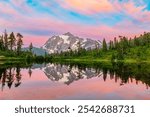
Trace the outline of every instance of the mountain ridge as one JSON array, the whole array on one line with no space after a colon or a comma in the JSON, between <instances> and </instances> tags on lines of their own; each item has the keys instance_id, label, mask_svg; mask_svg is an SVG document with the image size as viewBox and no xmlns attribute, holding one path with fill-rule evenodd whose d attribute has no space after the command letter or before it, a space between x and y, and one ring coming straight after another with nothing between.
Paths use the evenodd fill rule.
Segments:
<instances>
[{"instance_id":1,"label":"mountain ridge","mask_svg":"<svg viewBox=\"0 0 150 117\"><path fill-rule=\"evenodd\" d=\"M53 53L59 53L69 51L70 49L74 51L74 50L78 50L78 44L80 43L81 48L83 48L87 50L98 48L102 47L101 46L101 41L94 40L87 38L83 38L76 36L75 37L72 33L68 32L66 33L65 33L61 35L55 35L48 39L44 45L41 47L44 49L50 54Z\"/></svg>"},{"instance_id":2,"label":"mountain ridge","mask_svg":"<svg viewBox=\"0 0 150 117\"><path fill-rule=\"evenodd\" d=\"M32 53L37 55L40 56L44 56L45 54L46 52L47 54L47 51L41 48L35 47L32 48ZM29 47L25 47L21 49L23 50L21 51L29 51Z\"/></svg>"}]
</instances>

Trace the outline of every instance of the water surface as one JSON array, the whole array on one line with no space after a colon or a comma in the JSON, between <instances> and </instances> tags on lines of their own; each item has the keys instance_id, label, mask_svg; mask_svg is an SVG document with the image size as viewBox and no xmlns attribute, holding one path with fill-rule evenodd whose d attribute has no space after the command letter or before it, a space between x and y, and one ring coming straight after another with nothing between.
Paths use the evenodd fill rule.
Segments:
<instances>
[{"instance_id":1,"label":"water surface","mask_svg":"<svg viewBox=\"0 0 150 117\"><path fill-rule=\"evenodd\" d=\"M92 65L76 64L78 65L72 64L65 64L67 65L59 64L50 63L46 64L35 64L29 67L24 68L20 66L0 67L0 99L4 100L7 99L14 99L12 100L21 99L43 99L41 100L48 99L48 100L55 99L81 99L85 100L87 99L91 100L98 99L138 99L143 99L145 100L150 99L150 72L149 65L142 64L136 65L126 65L122 64L112 65L106 65L100 64Z\"/></svg>"}]
</instances>

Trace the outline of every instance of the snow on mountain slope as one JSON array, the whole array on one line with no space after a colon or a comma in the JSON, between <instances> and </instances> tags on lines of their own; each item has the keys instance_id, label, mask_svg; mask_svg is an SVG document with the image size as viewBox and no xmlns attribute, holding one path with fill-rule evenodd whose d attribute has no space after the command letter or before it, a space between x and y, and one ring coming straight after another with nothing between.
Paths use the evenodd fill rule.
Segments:
<instances>
[{"instance_id":1,"label":"snow on mountain slope","mask_svg":"<svg viewBox=\"0 0 150 117\"><path fill-rule=\"evenodd\" d=\"M90 39L85 39L75 36L69 32L62 35L54 36L53 36L44 44L43 49L47 50L48 53L58 53L68 51L71 49L73 50L77 50L78 48L78 43L80 43L82 48L85 48L86 50L93 49L97 47L100 48L101 46L101 42L99 41L94 40Z\"/></svg>"},{"instance_id":2,"label":"snow on mountain slope","mask_svg":"<svg viewBox=\"0 0 150 117\"><path fill-rule=\"evenodd\" d=\"M50 63L48 64L44 67L42 69L45 74L50 80L58 82L64 83L68 85L74 82L75 81L82 79L89 79L95 77L96 77L102 74L102 72L97 72L95 69L91 68L87 68L83 70L84 69L78 69L80 68L73 66L75 67L71 67L66 65L61 66L63 65L50 64Z\"/></svg>"}]
</instances>

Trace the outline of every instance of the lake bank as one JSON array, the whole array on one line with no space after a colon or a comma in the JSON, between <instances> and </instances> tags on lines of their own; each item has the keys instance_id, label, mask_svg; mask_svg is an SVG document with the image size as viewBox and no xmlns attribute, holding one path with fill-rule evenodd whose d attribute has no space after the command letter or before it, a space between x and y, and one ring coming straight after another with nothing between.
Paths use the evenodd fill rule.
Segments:
<instances>
[{"instance_id":1,"label":"lake bank","mask_svg":"<svg viewBox=\"0 0 150 117\"><path fill-rule=\"evenodd\" d=\"M86 64L91 63L103 63L101 62L108 63L122 63L120 62L125 63L136 63L134 64L139 63L150 63L150 60L145 60L135 59L131 59L117 60L113 60L113 61L110 59L100 58L96 58L90 57L92 58L53 58L45 61L44 59L41 59L40 63L41 62L59 62L57 63L65 61L63 62L73 62L77 63L75 62L84 63L88 63ZM5 63L13 63L28 62L37 62L35 61L40 59L39 58L35 59L37 58L31 58L27 59L26 57L22 58L24 57L20 58L22 57L8 57L0 56L0 64Z\"/></svg>"},{"instance_id":2,"label":"lake bank","mask_svg":"<svg viewBox=\"0 0 150 117\"><path fill-rule=\"evenodd\" d=\"M126 63L150 63L150 60L145 60L135 59L131 59L117 60L113 60L113 61L110 59L95 58L91 57L92 58L54 58L51 60L55 62L56 61L60 62L58 61L62 62L60 61L71 62L80 62L83 63L83 62L87 63L85 62L90 63L88 62L94 63L92 62L99 63L103 62L108 63L121 63L119 62Z\"/></svg>"}]
</instances>

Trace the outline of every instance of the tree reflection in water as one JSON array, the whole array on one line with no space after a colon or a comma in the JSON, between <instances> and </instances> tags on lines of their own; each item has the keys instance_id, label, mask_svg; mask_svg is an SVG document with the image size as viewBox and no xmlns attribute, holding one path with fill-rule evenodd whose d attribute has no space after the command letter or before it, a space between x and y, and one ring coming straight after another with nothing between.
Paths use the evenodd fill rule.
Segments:
<instances>
[{"instance_id":1,"label":"tree reflection in water","mask_svg":"<svg viewBox=\"0 0 150 117\"><path fill-rule=\"evenodd\" d=\"M98 78L104 78L102 79L106 82L108 78L112 79L113 80L117 83L119 82L120 86L124 85L130 82L132 83L135 79L137 86L139 82L141 82L145 85L146 85L147 90L150 86L150 65L146 64L129 64L117 63L113 64L109 63L110 64L99 63L95 63L88 65L90 64L78 63L74 64L70 63L66 63L60 64L53 63L51 64L46 64L42 69L46 75L51 81L55 81L59 82L60 81L68 85L69 85L75 81L82 79L88 79L97 77ZM5 86L7 86L10 90L12 86L17 87L19 87L20 86L22 82L21 81L22 77L21 73L22 67L18 66L14 67L9 67L11 66L7 67L0 67L0 81L2 92ZM32 77L32 71L40 66L36 67L33 65L32 67L28 67L28 71L29 77L33 78Z\"/></svg>"},{"instance_id":2,"label":"tree reflection in water","mask_svg":"<svg viewBox=\"0 0 150 117\"><path fill-rule=\"evenodd\" d=\"M130 82L132 83L134 79L135 80L137 85L139 81L146 85L147 89L150 85L150 65L146 64L133 64L115 63L95 63L91 64L83 63L75 63L77 64L71 63L64 63L62 64L47 64L45 68L44 67L44 71L47 77L53 81L64 81L65 84L69 85L75 81L85 78L87 79L95 77L101 78L102 77L104 81L107 81L108 78L113 79L117 82L121 80L120 85L121 86ZM62 80L65 79L67 80Z\"/></svg>"},{"instance_id":3,"label":"tree reflection in water","mask_svg":"<svg viewBox=\"0 0 150 117\"><path fill-rule=\"evenodd\" d=\"M21 73L20 72L21 70L20 69L22 68L18 67L14 68L10 67L11 68L0 68L0 77L1 89L3 90L6 84L10 90L13 84L15 87L19 87L21 83Z\"/></svg>"}]
</instances>

